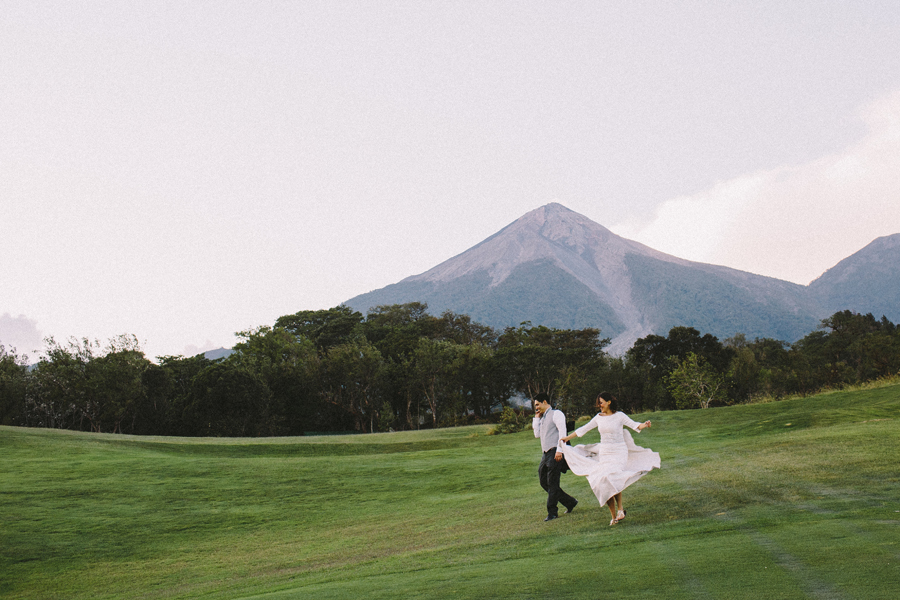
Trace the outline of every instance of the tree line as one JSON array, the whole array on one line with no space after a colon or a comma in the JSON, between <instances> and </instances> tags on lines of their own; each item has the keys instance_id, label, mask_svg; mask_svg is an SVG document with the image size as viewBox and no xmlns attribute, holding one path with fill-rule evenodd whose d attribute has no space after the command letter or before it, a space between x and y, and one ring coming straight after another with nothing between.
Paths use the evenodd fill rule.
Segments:
<instances>
[{"instance_id":1,"label":"tree line","mask_svg":"<svg viewBox=\"0 0 900 600\"><path fill-rule=\"evenodd\" d=\"M777 398L859 383L900 373L900 330L887 319L841 311L822 321L820 328L795 343L737 335L723 341L690 327L673 327L666 336L652 335L639 339L622 357L611 356L604 351L609 342L597 329L564 330L525 323L499 331L451 311L433 317L423 302L376 307L365 316L343 305L328 310L304 311L278 318L274 325L237 333L239 341L227 358L164 356L152 362L143 354L135 337L123 335L103 345L86 339L58 343L49 337L46 350L35 366L0 344L0 420L1 424L147 435L218 436L284 436L334 432L370 432L452 426L501 420L514 429L529 422L529 410L513 410L540 392L547 392L568 415L591 414L596 393L607 389L618 396L621 408L629 413L726 405L765 396Z\"/></svg>"}]
</instances>

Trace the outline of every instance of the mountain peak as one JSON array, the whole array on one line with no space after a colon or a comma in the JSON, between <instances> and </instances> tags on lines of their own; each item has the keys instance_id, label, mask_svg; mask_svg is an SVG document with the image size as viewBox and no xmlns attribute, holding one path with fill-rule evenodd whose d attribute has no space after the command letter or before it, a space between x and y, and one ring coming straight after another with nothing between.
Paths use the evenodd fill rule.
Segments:
<instances>
[{"instance_id":1,"label":"mountain peak","mask_svg":"<svg viewBox=\"0 0 900 600\"><path fill-rule=\"evenodd\" d=\"M543 223L548 221L552 221L570 219L580 219L589 220L582 215L557 202L551 202L528 212L516 221L531 221Z\"/></svg>"},{"instance_id":2,"label":"mountain peak","mask_svg":"<svg viewBox=\"0 0 900 600\"><path fill-rule=\"evenodd\" d=\"M554 327L586 327L590 321L607 335L617 336L612 346L625 348L636 339L652 332L650 325L632 301L631 277L626 262L632 254L659 261L687 265L691 263L618 236L590 219L554 201L529 212L470 249L421 274L409 277L387 288L351 299L348 304L356 309L365 311L372 306L396 302L408 293L428 302L431 309L439 312L446 308L464 312L493 326L502 325L496 320L483 315L483 311L503 311L487 307L493 303L500 303L499 297L538 295L546 308L536 311L533 300L523 297L517 312L522 318L507 316L505 326L528 320L538 323L560 303L560 296L566 293L562 288L578 290L581 308L572 309L566 318L542 323ZM450 301L434 292L439 289L474 290L452 292L459 299ZM476 300L464 297L470 294L481 297L479 310L469 305ZM531 302L533 314L523 307Z\"/></svg>"},{"instance_id":3,"label":"mountain peak","mask_svg":"<svg viewBox=\"0 0 900 600\"><path fill-rule=\"evenodd\" d=\"M812 331L824 316L822 308L832 301L845 303L849 289L867 292L873 289L873 279L885 282L885 310L897 304L898 274L896 266L900 260L900 235L880 238L809 286L810 288L717 265L697 263L668 255L617 235L592 220L554 201L528 212L479 244L423 273L346 301L349 306L364 313L374 306L417 301L427 302L433 315L448 309L495 328L514 327L525 321L563 329L600 328L602 336L613 338L608 350L614 354L625 352L637 339L652 334L664 335L674 326L689 326L724 338L741 332L749 337L765 337L793 341ZM852 287L843 282L848 279L866 284ZM859 307L871 305L870 299L860 298Z\"/></svg>"},{"instance_id":4,"label":"mountain peak","mask_svg":"<svg viewBox=\"0 0 900 600\"><path fill-rule=\"evenodd\" d=\"M526 213L510 225L521 224L533 225L538 227L568 225L576 227L587 227L592 229L597 228L608 232L608 230L581 214L576 212L557 202L552 202Z\"/></svg>"},{"instance_id":5,"label":"mountain peak","mask_svg":"<svg viewBox=\"0 0 900 600\"><path fill-rule=\"evenodd\" d=\"M492 285L497 285L506 279L515 268L524 263L545 260L558 264L568 271L582 270L573 264L573 254L596 269L595 253L601 245L626 241L598 224L558 203L554 202L532 210L501 230L465 252L438 265L425 273L408 278L403 281L448 281L477 272L485 272L490 276Z\"/></svg>"},{"instance_id":6,"label":"mountain peak","mask_svg":"<svg viewBox=\"0 0 900 600\"><path fill-rule=\"evenodd\" d=\"M576 246L583 247L588 239L595 240L599 237L604 238L614 235L609 230L584 216L554 201L528 213L512 224L519 224L526 227L536 227L538 235L552 241L560 241L570 246Z\"/></svg>"}]
</instances>

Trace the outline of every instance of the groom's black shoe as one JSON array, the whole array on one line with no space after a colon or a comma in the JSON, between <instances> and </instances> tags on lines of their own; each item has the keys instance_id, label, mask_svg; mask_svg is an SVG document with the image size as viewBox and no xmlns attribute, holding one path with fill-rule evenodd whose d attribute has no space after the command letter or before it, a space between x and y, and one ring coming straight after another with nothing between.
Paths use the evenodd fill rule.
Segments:
<instances>
[{"instance_id":1,"label":"groom's black shoe","mask_svg":"<svg viewBox=\"0 0 900 600\"><path fill-rule=\"evenodd\" d=\"M559 517L556 515L548 515L544 520L545 522L550 521L554 519L556 519Z\"/></svg>"},{"instance_id":2,"label":"groom's black shoe","mask_svg":"<svg viewBox=\"0 0 900 600\"><path fill-rule=\"evenodd\" d=\"M572 506L567 508L564 514L568 514L572 513L575 509L578 503L577 500Z\"/></svg>"}]
</instances>

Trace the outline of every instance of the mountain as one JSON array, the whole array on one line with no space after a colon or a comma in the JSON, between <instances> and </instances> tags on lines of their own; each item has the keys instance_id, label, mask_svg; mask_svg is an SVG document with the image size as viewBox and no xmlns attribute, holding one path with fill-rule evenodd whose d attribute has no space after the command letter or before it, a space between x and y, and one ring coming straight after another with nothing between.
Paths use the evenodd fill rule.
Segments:
<instances>
[{"instance_id":1,"label":"mountain","mask_svg":"<svg viewBox=\"0 0 900 600\"><path fill-rule=\"evenodd\" d=\"M206 359L211 360L216 360L226 358L232 354L234 350L221 347L220 348L208 351L201 353Z\"/></svg>"},{"instance_id":2,"label":"mountain","mask_svg":"<svg viewBox=\"0 0 900 600\"><path fill-rule=\"evenodd\" d=\"M900 248L900 233L878 238L861 250L840 262L809 285L810 291L828 316L840 310L849 310L861 313L871 313L877 318L885 316L894 323L900 322Z\"/></svg>"},{"instance_id":3,"label":"mountain","mask_svg":"<svg viewBox=\"0 0 900 600\"><path fill-rule=\"evenodd\" d=\"M725 267L680 259L619 236L587 218L555 202L531 211L483 242L421 274L348 300L345 304L364 313L374 306L417 301L427 302L431 313L438 314L448 309L469 315L477 321L500 329L527 321L555 328L600 327L603 336L612 338L611 353L625 352L637 339L653 333L665 335L672 326L685 325L724 338L741 332L751 338L764 336L793 342L813 330L828 313L808 287Z\"/></svg>"}]
</instances>

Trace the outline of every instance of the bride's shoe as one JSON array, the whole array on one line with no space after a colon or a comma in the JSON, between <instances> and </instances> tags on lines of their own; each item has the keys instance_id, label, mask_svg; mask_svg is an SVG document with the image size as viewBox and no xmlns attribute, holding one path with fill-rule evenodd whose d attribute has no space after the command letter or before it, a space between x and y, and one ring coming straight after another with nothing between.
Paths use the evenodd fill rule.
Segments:
<instances>
[{"instance_id":1,"label":"bride's shoe","mask_svg":"<svg viewBox=\"0 0 900 600\"><path fill-rule=\"evenodd\" d=\"M626 516L626 512L621 510L617 513L615 521L618 522L624 520Z\"/></svg>"},{"instance_id":2,"label":"bride's shoe","mask_svg":"<svg viewBox=\"0 0 900 600\"><path fill-rule=\"evenodd\" d=\"M612 526L618 523L618 519L615 519L615 518L610 521L610 526Z\"/></svg>"}]
</instances>

